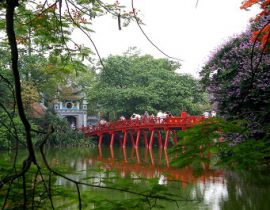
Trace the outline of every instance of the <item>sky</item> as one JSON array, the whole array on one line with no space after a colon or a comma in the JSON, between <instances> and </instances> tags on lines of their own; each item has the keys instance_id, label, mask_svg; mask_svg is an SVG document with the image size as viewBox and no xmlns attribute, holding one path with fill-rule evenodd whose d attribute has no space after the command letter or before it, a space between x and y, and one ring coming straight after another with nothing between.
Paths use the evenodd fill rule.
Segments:
<instances>
[{"instance_id":1,"label":"sky","mask_svg":"<svg viewBox=\"0 0 270 210\"><path fill-rule=\"evenodd\" d=\"M145 25L142 26L145 32L155 44L167 54L182 60L181 67L177 72L184 73L188 73L196 77L198 77L201 68L215 49L231 37L242 32L247 28L250 18L255 16L258 12L258 8L250 11L241 10L240 7L242 0L199 0L198 6L195 7L197 0L134 0L134 7L140 10L139 15ZM157 58L164 58L165 56L152 46L143 35L135 23L130 24L129 26L118 30L117 20L108 16L96 18L94 21L93 28L96 32L91 35L102 58L111 55L120 55L130 47L135 46L139 48L142 54L149 54ZM127 6L126 10L131 11L131 0L117 0L122 4ZM91 46L89 42L83 42L85 46ZM114 3L114 0L107 0L106 2Z\"/></svg>"}]
</instances>

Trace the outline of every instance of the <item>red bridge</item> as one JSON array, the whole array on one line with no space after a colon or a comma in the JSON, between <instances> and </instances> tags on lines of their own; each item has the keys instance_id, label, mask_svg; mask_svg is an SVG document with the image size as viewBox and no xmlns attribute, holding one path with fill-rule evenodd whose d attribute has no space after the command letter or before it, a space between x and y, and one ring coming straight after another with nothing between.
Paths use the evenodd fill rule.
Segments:
<instances>
[{"instance_id":1,"label":"red bridge","mask_svg":"<svg viewBox=\"0 0 270 210\"><path fill-rule=\"evenodd\" d=\"M181 116L166 117L168 118L163 119L156 117L143 117L140 119L115 121L104 124L99 124L95 126L82 127L81 130L87 137L94 136L99 136L98 145L101 146L104 134L110 135L110 147L113 147L114 142L116 133L123 137L118 141L122 147L126 147L127 140L129 135L133 147L138 148L140 141L141 133L143 136L144 144L146 148L152 148L153 143L154 139L155 133L157 134L158 144L160 148L164 147L165 150L168 145L169 139L172 132L173 136L173 141L175 145L177 143L176 130L184 130L193 126L204 120L204 116L190 116L186 113L182 111ZM165 131L165 139L163 143L161 131ZM148 142L148 134L150 134L150 138ZM136 135L134 139L134 134Z\"/></svg>"}]
</instances>

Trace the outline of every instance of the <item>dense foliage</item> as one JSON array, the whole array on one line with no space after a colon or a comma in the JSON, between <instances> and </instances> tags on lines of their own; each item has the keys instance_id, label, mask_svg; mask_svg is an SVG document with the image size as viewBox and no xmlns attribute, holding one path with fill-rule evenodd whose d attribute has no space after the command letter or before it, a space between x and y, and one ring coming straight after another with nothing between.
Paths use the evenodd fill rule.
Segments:
<instances>
[{"instance_id":1,"label":"dense foliage","mask_svg":"<svg viewBox=\"0 0 270 210\"><path fill-rule=\"evenodd\" d=\"M155 59L149 55L140 55L133 52L129 52L122 56L111 56L103 61L104 65L97 77L96 85L88 93L90 101L94 101L98 104L98 108L103 112L115 112L119 116L121 115L130 116L133 112L142 114L146 111L156 114L158 110L168 111L177 116L182 110L186 110L191 114L197 114L201 112L201 106L206 103L206 97L202 91L197 80L188 75L179 74L175 72L180 65L166 59Z\"/></svg>"},{"instance_id":2,"label":"dense foliage","mask_svg":"<svg viewBox=\"0 0 270 210\"><path fill-rule=\"evenodd\" d=\"M181 167L188 165L192 165L195 170L196 168L198 173L202 172L203 169L219 167L227 167L239 170L243 170L261 171L269 169L270 148L268 142L263 140L259 141L255 139L246 138L250 136L250 130L247 128L246 121L242 120L234 120L228 121L221 118L211 118L183 132L179 132L178 136L182 139L173 150L178 153L178 158L172 163L176 166ZM245 141L236 142L234 141L244 136L246 137Z\"/></svg>"},{"instance_id":3,"label":"dense foliage","mask_svg":"<svg viewBox=\"0 0 270 210\"><path fill-rule=\"evenodd\" d=\"M48 129L43 122L51 123L55 128L55 133L50 136L50 145L76 145L85 143L83 139L82 135L78 135L70 129L65 121L58 118L56 113L49 112L43 116L41 112L36 116L34 108L34 104L38 104L42 101L48 108L52 106L52 101L55 100L56 95L61 96L57 92L59 86L65 85L67 81L72 81L75 86L79 84L84 87L91 85L91 79L95 76L94 72L90 70L81 62L67 58L64 59L58 56L52 54L47 59L44 55L26 54L22 52L19 66L21 69L21 84L22 90L21 94L24 107L27 116L31 123L32 128L38 128L44 131ZM1 144L0 149L11 149L15 147L16 138L19 139L19 147L25 147L25 141L23 137L23 125L20 121L18 114L15 108L16 104L14 98L14 89L12 84L13 80L9 67L9 57L3 45L0 49L2 53L0 60L1 65L0 68L0 86L1 90L0 95L0 142ZM34 135L34 143L41 141L42 138L38 135Z\"/></svg>"},{"instance_id":4,"label":"dense foliage","mask_svg":"<svg viewBox=\"0 0 270 210\"><path fill-rule=\"evenodd\" d=\"M224 119L219 119L213 118L185 132L179 134L184 140L174 149L179 152L180 156L175 163L182 166L190 163L201 168L201 163L208 164L213 163L236 168L254 170L269 169L269 136L270 114L269 110L270 102L269 98L270 96L270 61L269 52L261 49L261 43L252 41L252 32L269 22L269 16L266 16L264 20L256 24L253 24L250 29L238 36L231 39L216 51L201 71L202 83L204 87L209 93L213 103L218 113Z\"/></svg>"},{"instance_id":5,"label":"dense foliage","mask_svg":"<svg viewBox=\"0 0 270 210\"><path fill-rule=\"evenodd\" d=\"M258 42L254 44L251 40L252 32L249 30L237 37L230 40L215 53L201 72L202 79L202 83L212 96L212 102L215 104L220 115L228 119L233 118L240 118L245 119L251 122L250 125L254 133L253 137L258 138L262 138L261 134L267 134L269 130L270 114L269 109L270 103L269 99L270 95L270 57L268 53L260 50ZM259 27L255 25L254 28Z\"/></svg>"}]
</instances>

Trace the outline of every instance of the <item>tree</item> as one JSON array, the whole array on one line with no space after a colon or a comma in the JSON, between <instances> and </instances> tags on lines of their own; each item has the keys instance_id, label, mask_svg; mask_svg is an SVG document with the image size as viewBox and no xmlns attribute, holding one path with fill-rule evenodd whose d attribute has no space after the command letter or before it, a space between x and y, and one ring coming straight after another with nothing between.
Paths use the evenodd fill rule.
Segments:
<instances>
[{"instance_id":1,"label":"tree","mask_svg":"<svg viewBox=\"0 0 270 210\"><path fill-rule=\"evenodd\" d=\"M51 188L51 182L56 176L61 177L74 184L77 190L78 200L78 207L82 210L82 205L80 189L80 185L85 185L91 187L101 187L98 185L90 184L72 179L53 169L48 163L44 151L44 146L53 130L50 125L47 132L36 130L31 124L26 115L22 98L21 75L21 67L19 63L21 52L18 46L19 42L23 44L28 42L29 47L33 43L36 49L49 57L52 54L56 55L61 58L69 56L71 52L79 51L84 56L89 55L89 51L83 49L79 46L75 44L77 48L72 50L68 45L71 40L67 35L71 34L63 32L66 25L71 29L75 26L84 33L93 44L94 44L88 32L92 30L89 26L91 18L106 13L110 13L118 18L118 20L131 18L132 14L124 16L118 13L120 6L118 2L112 5L106 4L98 0L89 0L75 1L71 0L61 1L46 1L37 3L32 1L7 0L4 2L0 0L0 16L5 15L5 21L0 21L0 29L5 29L7 37L10 54L10 63L7 64L6 69L10 69L8 73L12 72L13 79L9 81L2 72L2 66L0 67L1 82L8 86L15 102L16 108L16 114L22 127L21 132L23 141L16 135L17 129L14 116L15 111L13 109L9 110L6 104L1 103L1 120L3 112L11 127L7 127L8 134L13 136L16 142L13 153L13 158L14 162L7 168L1 168L1 174L0 183L2 208L17 208L23 209L36 208L37 202L43 204L47 202L53 210L55 208ZM118 189L124 192L146 197L152 208L152 205L149 199L166 199L168 195L162 196L159 194L146 194L140 193L127 189ZM39 152L34 150L33 133L40 133L44 135L39 147ZM18 160L19 143L23 144L27 154L23 160ZM28 48L28 56L32 55L31 47ZM37 154L41 154L41 160L37 159ZM117 189L116 187L104 187L102 188ZM27 71L25 75L27 80L29 75ZM38 179L41 179L41 185L38 184ZM28 38L24 37L28 31ZM173 201L177 201L177 199L167 199ZM17 190L10 190L15 187ZM16 36L17 33L21 37ZM31 37L35 38L32 41Z\"/></svg>"},{"instance_id":2,"label":"tree","mask_svg":"<svg viewBox=\"0 0 270 210\"><path fill-rule=\"evenodd\" d=\"M232 38L214 52L206 64L200 72L202 85L209 93L213 103L222 118L215 118L209 119L193 128L186 131L177 133L185 140L181 142L173 149L178 152L178 157L174 163L179 166L192 165L200 170L206 165L212 163L232 168L250 170L269 170L269 134L270 116L269 107L270 103L269 99L270 93L270 75L269 38L270 32L269 23L269 5L270 1L264 0L247 0L243 2L242 9L246 9L254 4L261 4L262 11L257 17L251 26L247 31L236 37Z\"/></svg>"},{"instance_id":3,"label":"tree","mask_svg":"<svg viewBox=\"0 0 270 210\"><path fill-rule=\"evenodd\" d=\"M215 103L221 115L228 119L235 118L243 118L249 121L255 136L258 135L259 139L262 133L267 133L270 120L269 104L270 88L269 84L270 80L270 76L269 72L270 66L270 61L269 54L260 50L259 43L254 44L251 39L253 28L257 28L261 26L255 25L249 30L237 37L230 40L215 53L200 73L202 77L202 82L209 92L213 97L213 103Z\"/></svg>"},{"instance_id":4,"label":"tree","mask_svg":"<svg viewBox=\"0 0 270 210\"><path fill-rule=\"evenodd\" d=\"M131 52L129 52L122 56L109 56L108 58L103 60L104 65L97 77L96 85L88 92L90 102L94 101L99 105L100 111L105 112L116 113L119 115L123 115L130 116L133 112L142 113L147 110L150 113L155 113L159 110L168 111L172 112L174 115L178 115L181 110L185 110L192 114L197 114L201 112L197 105L199 104L206 103L205 98L201 90L197 80L188 75L179 74L175 72L180 66L178 63L165 59L155 59L149 55L141 55Z\"/></svg>"},{"instance_id":5,"label":"tree","mask_svg":"<svg viewBox=\"0 0 270 210\"><path fill-rule=\"evenodd\" d=\"M26 111L31 111L32 105L34 103L38 101L39 101L39 95L36 88L33 84L34 83L27 81L29 82L23 82L22 85L22 98L24 106Z\"/></svg>"}]
</instances>

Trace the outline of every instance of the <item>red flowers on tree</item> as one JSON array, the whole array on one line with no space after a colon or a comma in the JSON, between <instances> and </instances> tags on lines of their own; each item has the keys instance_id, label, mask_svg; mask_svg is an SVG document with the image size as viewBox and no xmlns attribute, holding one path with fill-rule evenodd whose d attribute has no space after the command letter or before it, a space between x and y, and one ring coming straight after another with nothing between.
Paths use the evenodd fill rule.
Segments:
<instances>
[{"instance_id":1,"label":"red flowers on tree","mask_svg":"<svg viewBox=\"0 0 270 210\"><path fill-rule=\"evenodd\" d=\"M255 42L257 41L261 43L260 46L261 49L266 52L266 51L269 52L270 50L270 21L269 21L261 28L255 31L253 31L252 41ZM241 9L246 9L254 5L255 4L260 4L260 6L262 10L257 16L254 20L255 22L259 21L264 18L270 14L270 0L247 0L242 3Z\"/></svg>"}]
</instances>

